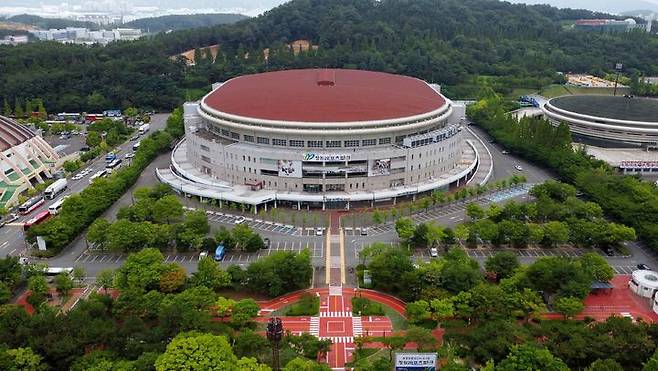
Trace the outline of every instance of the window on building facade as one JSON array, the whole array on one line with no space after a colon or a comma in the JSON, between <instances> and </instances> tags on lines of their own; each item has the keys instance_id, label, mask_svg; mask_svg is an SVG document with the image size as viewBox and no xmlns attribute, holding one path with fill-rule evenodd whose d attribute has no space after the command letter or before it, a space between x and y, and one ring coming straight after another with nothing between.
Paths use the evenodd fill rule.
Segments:
<instances>
[{"instance_id":1,"label":"window on building facade","mask_svg":"<svg viewBox=\"0 0 658 371\"><path fill-rule=\"evenodd\" d=\"M260 144L269 144L270 142L269 138L263 137L257 137L257 143Z\"/></svg>"},{"instance_id":2,"label":"window on building facade","mask_svg":"<svg viewBox=\"0 0 658 371\"><path fill-rule=\"evenodd\" d=\"M348 140L344 142L344 146L347 147L358 147L359 145L359 140Z\"/></svg>"},{"instance_id":3,"label":"window on building facade","mask_svg":"<svg viewBox=\"0 0 658 371\"><path fill-rule=\"evenodd\" d=\"M202 155L201 158L202 161L209 163L211 163L211 159L209 157L205 156Z\"/></svg>"},{"instance_id":4,"label":"window on building facade","mask_svg":"<svg viewBox=\"0 0 658 371\"><path fill-rule=\"evenodd\" d=\"M287 144L287 140L283 139L272 138L272 144L276 146L286 146Z\"/></svg>"},{"instance_id":5,"label":"window on building facade","mask_svg":"<svg viewBox=\"0 0 658 371\"><path fill-rule=\"evenodd\" d=\"M389 137L385 137L387 138L379 138L379 144L381 145L386 144L390 144L391 142L391 138Z\"/></svg>"},{"instance_id":6,"label":"window on building facade","mask_svg":"<svg viewBox=\"0 0 658 371\"><path fill-rule=\"evenodd\" d=\"M200 145L200 148L205 151L209 151L210 150L208 146L202 145Z\"/></svg>"},{"instance_id":7,"label":"window on building facade","mask_svg":"<svg viewBox=\"0 0 658 371\"><path fill-rule=\"evenodd\" d=\"M372 146L376 145L376 139L366 139L362 140L362 146Z\"/></svg>"},{"instance_id":8,"label":"window on building facade","mask_svg":"<svg viewBox=\"0 0 658 371\"><path fill-rule=\"evenodd\" d=\"M307 146L310 148L321 148L323 147L323 143L322 141L314 140L310 140L308 141L307 142Z\"/></svg>"},{"instance_id":9,"label":"window on building facade","mask_svg":"<svg viewBox=\"0 0 658 371\"><path fill-rule=\"evenodd\" d=\"M243 137L244 141L249 142L254 142L254 136L248 135L244 135Z\"/></svg>"},{"instance_id":10,"label":"window on building facade","mask_svg":"<svg viewBox=\"0 0 658 371\"><path fill-rule=\"evenodd\" d=\"M304 141L302 140L290 140L289 143L290 146L293 147L304 147Z\"/></svg>"},{"instance_id":11,"label":"window on building facade","mask_svg":"<svg viewBox=\"0 0 658 371\"><path fill-rule=\"evenodd\" d=\"M337 148L342 146L342 142L341 141L333 140L328 140L330 141L326 141L326 147L329 148Z\"/></svg>"}]
</instances>

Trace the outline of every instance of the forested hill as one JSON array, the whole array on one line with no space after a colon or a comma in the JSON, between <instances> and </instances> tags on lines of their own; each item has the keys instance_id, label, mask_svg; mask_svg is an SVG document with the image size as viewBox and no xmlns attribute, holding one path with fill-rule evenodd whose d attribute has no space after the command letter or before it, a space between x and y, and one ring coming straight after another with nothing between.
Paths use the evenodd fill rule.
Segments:
<instances>
[{"instance_id":1,"label":"forested hill","mask_svg":"<svg viewBox=\"0 0 658 371\"><path fill-rule=\"evenodd\" d=\"M24 24L31 25L41 29L49 29L53 28L58 29L69 27L83 27L91 29L98 29L100 26L92 22L87 22L61 18L45 18L34 15L22 14L7 18L7 21Z\"/></svg>"},{"instance_id":2,"label":"forested hill","mask_svg":"<svg viewBox=\"0 0 658 371\"><path fill-rule=\"evenodd\" d=\"M588 72L602 74L618 62L623 62L628 74L658 74L658 38L641 32L613 34L580 32L563 27L564 19L595 18L601 15L581 10L560 10L546 6L517 5L491 0L293 0L256 17L233 24L158 34L152 38L133 42L115 43L103 48L40 43L26 46L0 48L0 97L11 103L33 97L42 97L48 110L76 110L99 105L119 106L134 105L164 110L181 101L185 95L196 96L212 82L243 74L275 69L313 67L357 68L392 72L414 76L443 84L446 93L454 97L471 96L484 81L500 91L515 86L536 88L560 79L556 71ZM169 57L186 50L219 43L219 54L214 64L202 61L189 68L181 61L171 61ZM285 45L299 39L308 40L319 49L295 55ZM265 61L264 48L269 48L269 58Z\"/></svg>"},{"instance_id":3,"label":"forested hill","mask_svg":"<svg viewBox=\"0 0 658 371\"><path fill-rule=\"evenodd\" d=\"M164 31L189 29L216 26L214 25L230 24L250 18L241 14L219 13L213 14L201 14L179 15L172 15L157 17L138 19L125 24L126 27L137 28L153 33L163 32Z\"/></svg>"}]
</instances>

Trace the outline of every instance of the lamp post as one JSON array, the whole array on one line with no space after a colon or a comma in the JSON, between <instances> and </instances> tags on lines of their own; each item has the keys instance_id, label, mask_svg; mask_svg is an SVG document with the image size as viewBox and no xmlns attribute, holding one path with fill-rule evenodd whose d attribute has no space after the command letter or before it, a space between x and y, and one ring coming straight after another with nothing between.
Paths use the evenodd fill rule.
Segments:
<instances>
[{"instance_id":1,"label":"lamp post","mask_svg":"<svg viewBox=\"0 0 658 371\"><path fill-rule=\"evenodd\" d=\"M272 366L274 371L280 371L279 360L279 344L282 339L283 335L283 327L281 319L277 317L273 317L268 321L266 334L268 339L272 344Z\"/></svg>"}]
</instances>

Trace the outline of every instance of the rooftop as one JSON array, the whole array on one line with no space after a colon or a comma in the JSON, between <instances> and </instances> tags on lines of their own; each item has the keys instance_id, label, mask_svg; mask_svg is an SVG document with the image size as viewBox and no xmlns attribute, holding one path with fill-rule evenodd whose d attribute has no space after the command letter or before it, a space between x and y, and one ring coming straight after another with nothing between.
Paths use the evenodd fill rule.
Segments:
<instances>
[{"instance_id":1,"label":"rooftop","mask_svg":"<svg viewBox=\"0 0 658 371\"><path fill-rule=\"evenodd\" d=\"M587 95L572 95L551 99L550 102L554 107L576 113L604 118L633 121L658 122L658 99L638 98L628 98L621 96Z\"/></svg>"},{"instance_id":2,"label":"rooftop","mask_svg":"<svg viewBox=\"0 0 658 371\"><path fill-rule=\"evenodd\" d=\"M281 121L322 122L341 122L382 120L399 118L417 115L433 111L443 106L446 102L444 98L425 82L415 78L379 72L339 69L304 69L271 72L242 76L230 80L204 98L205 105L218 111L239 116Z\"/></svg>"},{"instance_id":3,"label":"rooftop","mask_svg":"<svg viewBox=\"0 0 658 371\"><path fill-rule=\"evenodd\" d=\"M0 151L4 151L12 147L22 143L35 136L35 134L29 129L13 120L3 116L0 116Z\"/></svg>"}]
</instances>

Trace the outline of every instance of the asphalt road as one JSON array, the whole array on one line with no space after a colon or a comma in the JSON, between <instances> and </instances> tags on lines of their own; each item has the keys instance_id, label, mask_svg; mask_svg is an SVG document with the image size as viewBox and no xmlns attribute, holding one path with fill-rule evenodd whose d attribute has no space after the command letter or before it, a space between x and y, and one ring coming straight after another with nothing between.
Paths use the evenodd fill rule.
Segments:
<instances>
[{"instance_id":1,"label":"asphalt road","mask_svg":"<svg viewBox=\"0 0 658 371\"><path fill-rule=\"evenodd\" d=\"M69 176L67 189L52 200L48 200L40 207L30 213L7 225L0 229L0 256L3 257L9 255L17 256L23 252L26 247L24 239L22 224L40 212L48 209L49 206L65 195L77 194L89 185L89 177L99 170L105 169L106 163L103 155L97 159L89 163L78 172L88 169L93 169L88 175L79 180L73 180ZM158 130L163 129L166 125L166 120L169 114L155 114L151 120L151 130ZM127 141L116 148L119 149L118 157L123 159L126 153L132 152L132 148L133 142ZM69 141L73 141L72 145L77 145L81 137L76 136ZM56 145L68 142L66 141L57 139Z\"/></svg>"}]
</instances>

